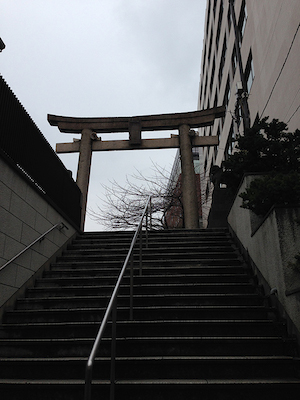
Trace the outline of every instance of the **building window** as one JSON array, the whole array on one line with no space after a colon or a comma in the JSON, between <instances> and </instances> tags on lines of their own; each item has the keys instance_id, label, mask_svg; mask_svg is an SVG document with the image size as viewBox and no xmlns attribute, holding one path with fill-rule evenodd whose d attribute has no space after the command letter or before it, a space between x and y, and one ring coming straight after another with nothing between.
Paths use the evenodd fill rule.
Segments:
<instances>
[{"instance_id":1,"label":"building window","mask_svg":"<svg viewBox=\"0 0 300 400\"><path fill-rule=\"evenodd\" d=\"M210 62L211 55L212 51L212 42L213 32L211 29L210 38L209 46L208 55L208 62Z\"/></svg>"},{"instance_id":2,"label":"building window","mask_svg":"<svg viewBox=\"0 0 300 400\"><path fill-rule=\"evenodd\" d=\"M210 108L210 99L208 95L207 97L206 108Z\"/></svg>"},{"instance_id":3,"label":"building window","mask_svg":"<svg viewBox=\"0 0 300 400\"><path fill-rule=\"evenodd\" d=\"M230 4L228 8L227 18L228 32L230 32L231 28L232 20L231 13Z\"/></svg>"},{"instance_id":4,"label":"building window","mask_svg":"<svg viewBox=\"0 0 300 400\"><path fill-rule=\"evenodd\" d=\"M226 147L225 154L224 156L226 161L229 157L233 152L234 143L235 139L234 132L234 126L232 121L231 125L227 142Z\"/></svg>"},{"instance_id":5,"label":"building window","mask_svg":"<svg viewBox=\"0 0 300 400\"><path fill-rule=\"evenodd\" d=\"M240 34L241 42L243 37L246 25L247 19L247 12L245 0L243 0L243 2L241 8L238 24L238 26Z\"/></svg>"},{"instance_id":6,"label":"building window","mask_svg":"<svg viewBox=\"0 0 300 400\"><path fill-rule=\"evenodd\" d=\"M254 71L253 65L252 52L250 51L247 62L245 72L245 78L247 85L247 89L248 93L250 92L253 82L255 76Z\"/></svg>"},{"instance_id":7,"label":"building window","mask_svg":"<svg viewBox=\"0 0 300 400\"><path fill-rule=\"evenodd\" d=\"M218 146L214 146L213 161L214 165L216 162L218 151Z\"/></svg>"},{"instance_id":8,"label":"building window","mask_svg":"<svg viewBox=\"0 0 300 400\"><path fill-rule=\"evenodd\" d=\"M220 65L218 77L219 81L219 88L221 85L222 78L223 74L223 71L226 57L227 45L226 40L226 36L225 34L223 45L221 57L220 61Z\"/></svg>"},{"instance_id":9,"label":"building window","mask_svg":"<svg viewBox=\"0 0 300 400\"><path fill-rule=\"evenodd\" d=\"M204 87L203 94L203 98L207 97L206 96L207 88L207 74L206 74Z\"/></svg>"},{"instance_id":10,"label":"building window","mask_svg":"<svg viewBox=\"0 0 300 400\"><path fill-rule=\"evenodd\" d=\"M216 41L216 47L218 50L219 42L221 28L221 24L219 19L218 28L217 26Z\"/></svg>"},{"instance_id":11,"label":"building window","mask_svg":"<svg viewBox=\"0 0 300 400\"><path fill-rule=\"evenodd\" d=\"M234 77L236 69L237 64L237 60L236 47L234 46L231 59L232 69L232 76Z\"/></svg>"},{"instance_id":12,"label":"building window","mask_svg":"<svg viewBox=\"0 0 300 400\"><path fill-rule=\"evenodd\" d=\"M222 130L224 125L225 120L225 116L221 117L219 120L219 124Z\"/></svg>"},{"instance_id":13,"label":"building window","mask_svg":"<svg viewBox=\"0 0 300 400\"><path fill-rule=\"evenodd\" d=\"M204 47L203 58L202 71L202 75L204 72L205 61L206 55L206 43Z\"/></svg>"},{"instance_id":14,"label":"building window","mask_svg":"<svg viewBox=\"0 0 300 400\"><path fill-rule=\"evenodd\" d=\"M217 107L218 99L217 91L216 91L214 99L214 103L213 106L214 108Z\"/></svg>"},{"instance_id":15,"label":"building window","mask_svg":"<svg viewBox=\"0 0 300 400\"><path fill-rule=\"evenodd\" d=\"M201 110L201 106L202 92L203 86L203 82L202 80L199 92L199 100L200 108Z\"/></svg>"},{"instance_id":16,"label":"building window","mask_svg":"<svg viewBox=\"0 0 300 400\"><path fill-rule=\"evenodd\" d=\"M210 92L212 91L213 81L214 81L215 69L215 57L214 57L212 65L211 77L210 82Z\"/></svg>"},{"instance_id":17,"label":"building window","mask_svg":"<svg viewBox=\"0 0 300 400\"><path fill-rule=\"evenodd\" d=\"M207 183L205 195L206 195L206 199L207 201L209 196L210 190L209 185Z\"/></svg>"},{"instance_id":18,"label":"building window","mask_svg":"<svg viewBox=\"0 0 300 400\"><path fill-rule=\"evenodd\" d=\"M227 106L229 102L230 96L230 78L228 75L228 77L225 90L223 102L223 105Z\"/></svg>"},{"instance_id":19,"label":"building window","mask_svg":"<svg viewBox=\"0 0 300 400\"><path fill-rule=\"evenodd\" d=\"M216 38L216 45L218 49L220 35L222 22L223 12L223 0L222 0L220 6L219 16L218 23Z\"/></svg>"},{"instance_id":20,"label":"building window","mask_svg":"<svg viewBox=\"0 0 300 400\"><path fill-rule=\"evenodd\" d=\"M206 28L206 35L208 35L209 24L210 14L210 8L211 4L209 0L208 5L207 19Z\"/></svg>"},{"instance_id":21,"label":"building window","mask_svg":"<svg viewBox=\"0 0 300 400\"><path fill-rule=\"evenodd\" d=\"M221 62L218 75L218 80L219 88L220 88L222 80L223 72L223 64L221 59Z\"/></svg>"},{"instance_id":22,"label":"building window","mask_svg":"<svg viewBox=\"0 0 300 400\"><path fill-rule=\"evenodd\" d=\"M213 9L213 13L215 18L216 7L217 3L217 0L214 0Z\"/></svg>"},{"instance_id":23,"label":"building window","mask_svg":"<svg viewBox=\"0 0 300 400\"><path fill-rule=\"evenodd\" d=\"M224 0L221 0L220 5L220 14L223 15L224 8L223 1ZM221 18L222 20L222 17Z\"/></svg>"}]
</instances>

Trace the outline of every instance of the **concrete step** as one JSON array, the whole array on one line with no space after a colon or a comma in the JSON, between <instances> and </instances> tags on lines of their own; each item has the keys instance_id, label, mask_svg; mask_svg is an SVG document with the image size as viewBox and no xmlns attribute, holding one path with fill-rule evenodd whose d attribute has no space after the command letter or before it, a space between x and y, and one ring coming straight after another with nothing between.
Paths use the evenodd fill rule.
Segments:
<instances>
[{"instance_id":1,"label":"concrete step","mask_svg":"<svg viewBox=\"0 0 300 400\"><path fill-rule=\"evenodd\" d=\"M180 239L189 238L195 239L196 238L203 239L201 238L212 237L212 238L219 237L226 237L230 240L228 229L221 229L217 230L205 229L190 230L184 229L174 230L162 230L148 231L149 238L160 239L172 240L176 241ZM129 239L133 237L134 233L133 231L106 231L102 232L86 232L82 235L78 235L77 240L114 240L121 241L119 240ZM145 234L145 231L142 232Z\"/></svg>"},{"instance_id":2,"label":"concrete step","mask_svg":"<svg viewBox=\"0 0 300 400\"><path fill-rule=\"evenodd\" d=\"M188 304L192 306L197 305L227 305L231 306L236 305L244 306L249 305L262 305L263 299L256 294L187 294L171 294L158 294L154 296L148 295L143 295L135 296L134 303L140 306L177 305L184 305ZM102 296L97 296L48 297L34 298L22 298L17 300L16 306L16 310L37 309L76 308L81 308L86 307L90 308L99 307L103 307L107 305L109 300L109 296ZM131 297L123 295L118 297L118 306L128 306Z\"/></svg>"},{"instance_id":3,"label":"concrete step","mask_svg":"<svg viewBox=\"0 0 300 400\"><path fill-rule=\"evenodd\" d=\"M192 252L185 251L173 252L171 251L159 253L157 252L143 252L143 261L150 263L151 262L165 261L172 262L180 261L186 263L192 262L194 260L198 261L198 263L204 262L201 260L240 260L236 252L230 251L211 252L207 251L200 252L202 251L197 250ZM96 261L102 262L107 261L114 261L125 260L126 253L114 252L103 252L103 253L88 251L84 256L85 261L95 262ZM58 262L69 262L74 260L78 260L79 256L83 256L83 254L78 254L75 252L69 252L58 258Z\"/></svg>"},{"instance_id":4,"label":"concrete step","mask_svg":"<svg viewBox=\"0 0 300 400\"><path fill-rule=\"evenodd\" d=\"M166 357L157 356L153 357L116 357L116 380L133 379L137 380L146 379L214 379L234 379L258 378L262 379L271 378L287 378L291 377L298 378L297 373L300 361L292 357L284 356L218 356L212 357L190 356ZM42 358L0 358L0 367L3 372L2 379L47 379L50 375L52 379L81 379L84 374L87 361L85 357L74 357ZM110 357L95 359L93 371L94 375L106 379L110 379Z\"/></svg>"},{"instance_id":5,"label":"concrete step","mask_svg":"<svg viewBox=\"0 0 300 400\"><path fill-rule=\"evenodd\" d=\"M249 277L245 274L225 274L194 274L184 275L180 274L176 275L141 275L143 276L135 275L134 280L135 285L154 284L152 285L168 283L169 284L184 283L188 284L197 282L206 283L249 283ZM102 286L115 284L117 280L117 276L102 276L101 271L92 274L88 271L79 274L78 271L73 271L67 274L65 273L58 273L50 271L49 273L45 273L43 278L36 280L36 286L38 287L42 285L43 287L50 286L65 286L66 284L71 285L100 285ZM123 279L124 285L129 284L130 280L129 273Z\"/></svg>"},{"instance_id":6,"label":"concrete step","mask_svg":"<svg viewBox=\"0 0 300 400\"><path fill-rule=\"evenodd\" d=\"M196 257L190 259L186 253L185 256L181 258L176 257L172 258L172 257L157 259L143 259L142 263L145 268L149 267L162 268L167 268L177 266L194 266L198 267L221 266L226 266L231 267L238 266L240 267L244 265L243 261L239 257L231 258L201 258ZM85 259L73 257L69 259L62 257L57 260L58 265L66 265L69 267L78 267L111 268L121 268L126 258L121 258L121 256L119 260L114 260L113 258L109 260L94 260L90 258ZM139 265L139 260L137 256L134 260L134 265L137 266Z\"/></svg>"},{"instance_id":7,"label":"concrete step","mask_svg":"<svg viewBox=\"0 0 300 400\"><path fill-rule=\"evenodd\" d=\"M125 250L129 248L130 244L130 240L126 241L117 241L117 242L110 240L75 240L68 246L68 250L74 251L75 250L87 249L91 249L103 251L118 250ZM185 247L198 248L207 248L211 251L221 247L234 249L235 247L232 242L225 237L213 238L209 237L204 240L193 239L183 240L180 241L180 247L184 249ZM179 247L178 242L166 238L165 240L159 239L149 239L148 241L144 238L142 242L143 246L143 249L147 248L153 251L159 250L160 252L162 247L164 248L173 249ZM139 246L139 239L138 244Z\"/></svg>"},{"instance_id":8,"label":"concrete step","mask_svg":"<svg viewBox=\"0 0 300 400\"><path fill-rule=\"evenodd\" d=\"M179 245L177 243L177 246L171 247L149 245L149 247L143 247L143 257L155 256L156 257L161 256L164 254L175 254L188 253L189 255L195 253L200 254L204 253L208 253L212 256L216 253L228 253L235 254L236 250L230 245L222 245L218 244L214 246L203 245L201 246L196 245L192 246L189 244L185 246ZM115 246L109 249L103 248L87 246L80 245L75 248L74 246L70 247L63 253L62 257L67 257L75 255L85 256L90 255L98 255L104 256L108 255L121 256L125 258L128 252L128 247L116 248ZM139 248L138 245L133 254L139 254Z\"/></svg>"},{"instance_id":9,"label":"concrete step","mask_svg":"<svg viewBox=\"0 0 300 400\"><path fill-rule=\"evenodd\" d=\"M255 285L248 283L192 283L190 284L174 284L138 285L134 285L133 290L135 295L155 295L175 293L182 294L186 293L189 294L224 294L229 292L233 294L244 294L255 293L256 289ZM93 285L79 286L81 285L69 286L67 282L65 286L52 286L48 285L44 286L41 281L39 286L27 290L28 297L78 296L90 296L111 294L115 286L105 286L105 287ZM128 295L130 290L129 285L122 285L119 291L120 295Z\"/></svg>"},{"instance_id":10,"label":"concrete step","mask_svg":"<svg viewBox=\"0 0 300 400\"><path fill-rule=\"evenodd\" d=\"M287 337L286 327L285 323L261 319L235 320L198 320L200 319L188 320L150 320L118 321L117 332L120 337L147 336L169 336L177 337L190 335L195 336L213 337L238 336L246 337L255 336L267 336L272 337L276 336L283 339ZM99 322L94 321L88 322L63 322L43 323L10 323L2 324L0 332L0 337L5 338L95 338L99 328ZM109 321L105 335L106 337L110 336L111 328L111 324Z\"/></svg>"},{"instance_id":11,"label":"concrete step","mask_svg":"<svg viewBox=\"0 0 300 400\"><path fill-rule=\"evenodd\" d=\"M295 356L295 339L289 338L283 340L275 336L265 337L241 337L237 336L231 337L199 337L191 336L177 337L169 336L162 337L145 336L141 337L135 337L117 338L118 357L149 356L277 356ZM94 341L94 338L47 339L36 338L38 339L1 339L0 344L0 357L5 358L9 357L23 358L34 357L32 358L49 357L88 357ZM110 338L104 338L99 349L99 356L110 356L110 352L111 342Z\"/></svg>"},{"instance_id":12,"label":"concrete step","mask_svg":"<svg viewBox=\"0 0 300 400\"><path fill-rule=\"evenodd\" d=\"M136 399L151 400L155 399L174 400L181 400L187 396L190 400L199 400L199 398L204 398L208 400L230 400L234 399L253 400L281 400L287 398L290 400L298 400L299 394L299 379L287 378L285 379L241 379L237 380L233 379L225 380L219 379L197 379L165 380L161 379L153 380L137 380L117 381L115 388L115 400L130 399ZM22 400L26 399L45 400L82 400L84 395L84 380L34 380L12 379L10 380L0 380L0 385L1 395L3 400ZM109 384L108 380L94 380L92 390L92 400L97 399L100 397L109 398Z\"/></svg>"},{"instance_id":13,"label":"concrete step","mask_svg":"<svg viewBox=\"0 0 300 400\"><path fill-rule=\"evenodd\" d=\"M135 306L133 311L134 317L139 320L148 319L158 320L177 319L183 320L186 319L247 319L266 319L269 315L269 319L275 313L275 309L260 306L184 306L174 305L176 306L153 306L143 307ZM104 315L106 308L90 308L86 307L84 308L42 309L38 310L18 310L8 311L5 315L4 322L8 323L25 322L49 322L70 321L101 321ZM129 317L129 307L118 307L117 313L119 318L124 319Z\"/></svg>"},{"instance_id":14,"label":"concrete step","mask_svg":"<svg viewBox=\"0 0 300 400\"><path fill-rule=\"evenodd\" d=\"M177 400L184 398L213 400L252 399L255 395L256 400L291 398L294 390L300 391L299 370L295 338L288 337L285 324L276 320L274 309L266 306L266 302L249 271L229 237L227 229L150 232L148 249L143 260L143 276L139 276L137 252L135 257L134 296L134 321L129 321L129 276L125 278L119 294L117 336L116 399L147 400ZM6 313L0 332L0 387L1 399L17 400L40 399L74 400L83 398L85 365L106 307L126 255L133 232L117 233L93 233L79 236L66 252L36 284L34 288L27 290L26 297L17 301L15 309ZM100 346L94 369L94 377L102 380L93 382L92 398L108 398L111 343L111 322L109 322Z\"/></svg>"},{"instance_id":15,"label":"concrete step","mask_svg":"<svg viewBox=\"0 0 300 400\"><path fill-rule=\"evenodd\" d=\"M245 273L250 275L250 270L244 265L239 263L239 265L227 266L229 265L221 265L217 266L211 265L210 266L196 265L165 265L162 267L143 265L142 272L143 275L164 275L181 274L185 275L194 274L221 274L225 273L230 274L243 274ZM110 266L90 264L90 263L77 265L72 263L58 263L51 265L51 271L55 272L58 271L87 271L85 272L94 271L101 272L102 276L107 275L113 275L117 276L120 272L122 263L119 263L118 266ZM135 275L139 273L139 266L134 267Z\"/></svg>"}]
</instances>

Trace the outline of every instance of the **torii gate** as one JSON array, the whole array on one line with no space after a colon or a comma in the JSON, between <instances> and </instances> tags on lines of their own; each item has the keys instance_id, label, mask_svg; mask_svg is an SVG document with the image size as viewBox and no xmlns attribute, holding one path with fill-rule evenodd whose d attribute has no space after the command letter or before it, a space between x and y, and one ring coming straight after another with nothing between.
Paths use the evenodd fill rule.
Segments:
<instances>
[{"instance_id":1,"label":"torii gate","mask_svg":"<svg viewBox=\"0 0 300 400\"><path fill-rule=\"evenodd\" d=\"M51 126L57 126L61 132L70 133L81 133L81 140L74 139L73 143L57 143L56 148L56 153L68 153L79 152L79 161L76 181L82 193L82 206L81 227L83 231L85 220L92 152L95 151L130 150L180 148L182 176L182 192L185 229L197 229L199 225L198 207L192 151L192 147L200 147L218 145L218 136L197 136L191 128L195 128L212 125L215 119L225 116L225 107L221 106L200 111L180 113L141 116L131 117L91 118L77 118L52 115L48 114L48 120ZM178 136L172 134L170 138L149 139L142 139L142 131L176 130L180 131ZM121 132L129 132L129 140L114 140L102 141L96 133L119 133Z\"/></svg>"}]
</instances>

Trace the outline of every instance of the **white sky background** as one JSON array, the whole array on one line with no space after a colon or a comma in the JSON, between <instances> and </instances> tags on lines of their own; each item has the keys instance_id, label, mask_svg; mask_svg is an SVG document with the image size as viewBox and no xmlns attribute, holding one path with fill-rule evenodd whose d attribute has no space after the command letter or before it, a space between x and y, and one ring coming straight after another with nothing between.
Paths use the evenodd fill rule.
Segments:
<instances>
[{"instance_id":1,"label":"white sky background","mask_svg":"<svg viewBox=\"0 0 300 400\"><path fill-rule=\"evenodd\" d=\"M6 46L0 57L0 73L54 149L58 142L71 142L76 135L60 133L57 127L51 127L47 121L47 114L77 117L112 117L192 111L197 110L197 101L204 27L206 0L0 0L0 35ZM152 162L171 171L176 150L144 150L140 151L93 152L88 202L88 209L96 209L106 194L101 184L109 185L114 179L121 184L137 169L147 176L152 176ZM59 156L76 179L78 154L66 154ZM85 231L102 230L101 226L87 216ZM116 138L109 134L104 134L103 140ZM167 137L170 133L159 133L160 137ZM144 137L155 137L149 131ZM128 138L120 134L117 138Z\"/></svg>"}]
</instances>

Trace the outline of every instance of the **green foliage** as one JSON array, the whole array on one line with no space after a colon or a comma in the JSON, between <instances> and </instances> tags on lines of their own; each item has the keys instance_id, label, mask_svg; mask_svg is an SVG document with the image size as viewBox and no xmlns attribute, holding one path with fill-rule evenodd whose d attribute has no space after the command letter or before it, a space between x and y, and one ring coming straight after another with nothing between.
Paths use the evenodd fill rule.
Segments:
<instances>
[{"instance_id":1,"label":"green foliage","mask_svg":"<svg viewBox=\"0 0 300 400\"><path fill-rule=\"evenodd\" d=\"M269 124L266 117L252 126L252 128L245 132L245 136L238 136L237 141L237 151L222 164L223 170L222 182L226 184L232 191L236 191L245 173L258 173L265 174L268 176L254 180L246 191L239 196L243 198L243 203L242 207L252 210L258 215L264 215L275 203L284 205L299 204L300 200L300 186L299 182L300 174L300 132L298 129L292 133L287 131L287 125L274 118Z\"/></svg>"},{"instance_id":2,"label":"green foliage","mask_svg":"<svg viewBox=\"0 0 300 400\"><path fill-rule=\"evenodd\" d=\"M292 133L287 131L287 124L274 119L268 124L267 117L254 124L252 128L246 131L244 136L238 136L237 141L237 151L226 160L223 164L223 173L222 182L227 184L229 188L236 190L244 174L249 173L258 172L262 173L269 172L280 172L287 173L292 171L296 171L300 172L300 131L298 130Z\"/></svg>"},{"instance_id":3,"label":"green foliage","mask_svg":"<svg viewBox=\"0 0 300 400\"><path fill-rule=\"evenodd\" d=\"M250 209L256 214L262 216L266 214L274 204L278 204L287 206L300 204L300 174L296 172L291 172L286 174L282 173L268 175L262 178L255 179L246 190L246 191L239 196L243 199L242 208Z\"/></svg>"}]
</instances>

